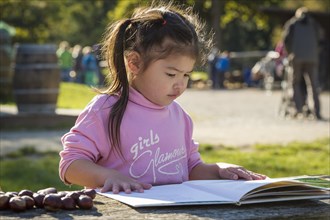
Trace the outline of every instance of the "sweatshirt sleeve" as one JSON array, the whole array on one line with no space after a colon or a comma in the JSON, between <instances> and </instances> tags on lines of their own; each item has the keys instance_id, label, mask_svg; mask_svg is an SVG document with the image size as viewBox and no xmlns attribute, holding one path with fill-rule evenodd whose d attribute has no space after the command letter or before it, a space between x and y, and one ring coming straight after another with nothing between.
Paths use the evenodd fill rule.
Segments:
<instances>
[{"instance_id":1,"label":"sweatshirt sleeve","mask_svg":"<svg viewBox=\"0 0 330 220\"><path fill-rule=\"evenodd\" d=\"M197 165L201 163L203 163L202 162L199 151L198 150L199 144L193 140L191 140L190 150L189 154L188 163L188 168L189 174L193 168Z\"/></svg>"},{"instance_id":2,"label":"sweatshirt sleeve","mask_svg":"<svg viewBox=\"0 0 330 220\"><path fill-rule=\"evenodd\" d=\"M96 107L92 105L86 108L78 117L76 123L72 129L61 138L63 149L60 153L59 173L60 177L63 182L68 183L65 179L65 174L68 168L74 160L82 159L89 160L96 163L103 157L109 156L110 148L109 137L105 134L108 129L105 129L103 121L108 119L102 118L102 112L94 108Z\"/></svg>"}]
</instances>

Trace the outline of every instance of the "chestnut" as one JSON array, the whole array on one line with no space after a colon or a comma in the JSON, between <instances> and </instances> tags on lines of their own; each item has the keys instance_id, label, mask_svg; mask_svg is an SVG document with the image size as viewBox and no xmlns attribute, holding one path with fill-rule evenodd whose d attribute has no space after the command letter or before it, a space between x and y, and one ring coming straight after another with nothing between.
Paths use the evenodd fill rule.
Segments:
<instances>
[{"instance_id":1,"label":"chestnut","mask_svg":"<svg viewBox=\"0 0 330 220\"><path fill-rule=\"evenodd\" d=\"M31 190L23 189L25 190L21 190L18 194L18 196L21 196L26 195L30 197L33 197L33 192Z\"/></svg>"},{"instance_id":2,"label":"chestnut","mask_svg":"<svg viewBox=\"0 0 330 220\"><path fill-rule=\"evenodd\" d=\"M43 202L44 208L49 211L56 211L60 209L61 209L62 205L61 198L61 196L57 194L52 193L50 194L45 195Z\"/></svg>"},{"instance_id":3,"label":"chestnut","mask_svg":"<svg viewBox=\"0 0 330 220\"><path fill-rule=\"evenodd\" d=\"M77 202L79 198L80 194L75 191L71 191L73 192L68 192L67 195L68 196L72 198L73 199L75 199L73 200Z\"/></svg>"},{"instance_id":4,"label":"chestnut","mask_svg":"<svg viewBox=\"0 0 330 220\"><path fill-rule=\"evenodd\" d=\"M61 200L62 204L62 208L68 210L72 210L76 208L76 204L75 200L72 197L68 196L64 196L66 197L62 197Z\"/></svg>"},{"instance_id":5,"label":"chestnut","mask_svg":"<svg viewBox=\"0 0 330 220\"><path fill-rule=\"evenodd\" d=\"M35 200L29 196L25 195L21 196L21 198L25 200L26 204L26 208L28 209L32 209L33 208L35 204Z\"/></svg>"},{"instance_id":6,"label":"chestnut","mask_svg":"<svg viewBox=\"0 0 330 220\"><path fill-rule=\"evenodd\" d=\"M85 195L89 196L92 200L93 199L96 197L96 191L93 189L83 189L82 191Z\"/></svg>"},{"instance_id":7,"label":"chestnut","mask_svg":"<svg viewBox=\"0 0 330 220\"><path fill-rule=\"evenodd\" d=\"M18 196L18 193L16 192L6 192L5 195L7 195L11 198L15 196Z\"/></svg>"},{"instance_id":8,"label":"chestnut","mask_svg":"<svg viewBox=\"0 0 330 220\"><path fill-rule=\"evenodd\" d=\"M67 191L60 191L56 193L61 197L65 197L68 193Z\"/></svg>"},{"instance_id":9,"label":"chestnut","mask_svg":"<svg viewBox=\"0 0 330 220\"><path fill-rule=\"evenodd\" d=\"M39 208L43 208L44 207L43 202L45 196L44 194L34 193L33 194L33 198L35 202L35 206Z\"/></svg>"},{"instance_id":10,"label":"chestnut","mask_svg":"<svg viewBox=\"0 0 330 220\"><path fill-rule=\"evenodd\" d=\"M91 209L93 206L93 201L89 196L85 195L80 195L78 200L77 205L82 209Z\"/></svg>"},{"instance_id":11,"label":"chestnut","mask_svg":"<svg viewBox=\"0 0 330 220\"><path fill-rule=\"evenodd\" d=\"M9 201L9 205L10 209L17 212L24 211L26 210L26 201L22 198L18 196L13 196L15 197L11 197Z\"/></svg>"},{"instance_id":12,"label":"chestnut","mask_svg":"<svg viewBox=\"0 0 330 220\"><path fill-rule=\"evenodd\" d=\"M49 188L42 189L38 191L37 192L37 193L46 195L49 194L53 194L57 193L57 189L53 187L49 187Z\"/></svg>"},{"instance_id":13,"label":"chestnut","mask_svg":"<svg viewBox=\"0 0 330 220\"><path fill-rule=\"evenodd\" d=\"M9 207L9 203L10 197L8 195L4 194L0 194L0 210L8 209Z\"/></svg>"}]
</instances>

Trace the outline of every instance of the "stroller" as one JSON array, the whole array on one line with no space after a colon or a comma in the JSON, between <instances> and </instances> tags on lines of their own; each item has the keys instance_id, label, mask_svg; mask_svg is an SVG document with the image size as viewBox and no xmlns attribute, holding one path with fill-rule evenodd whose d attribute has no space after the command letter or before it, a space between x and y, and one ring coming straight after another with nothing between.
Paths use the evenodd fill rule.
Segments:
<instances>
[{"instance_id":1,"label":"stroller","mask_svg":"<svg viewBox=\"0 0 330 220\"><path fill-rule=\"evenodd\" d=\"M276 61L279 57L279 53L274 51L269 51L266 55L266 56L261 59L255 64L251 70L253 80L261 81L262 85L262 89L263 88L267 91L272 91L282 80L282 75L277 74L276 63Z\"/></svg>"},{"instance_id":2,"label":"stroller","mask_svg":"<svg viewBox=\"0 0 330 220\"><path fill-rule=\"evenodd\" d=\"M284 70L283 75L283 79L281 83L282 93L281 101L279 111L279 116L287 118L294 118L297 116L297 112L293 96L294 95L293 90L292 79L293 69L289 62L287 58L286 58L284 59L283 60ZM313 108L310 106L314 106L309 101L306 83L304 77L302 81L301 79L301 84L300 86L304 95L305 104L303 108L303 114L302 116L306 118L314 118Z\"/></svg>"}]
</instances>

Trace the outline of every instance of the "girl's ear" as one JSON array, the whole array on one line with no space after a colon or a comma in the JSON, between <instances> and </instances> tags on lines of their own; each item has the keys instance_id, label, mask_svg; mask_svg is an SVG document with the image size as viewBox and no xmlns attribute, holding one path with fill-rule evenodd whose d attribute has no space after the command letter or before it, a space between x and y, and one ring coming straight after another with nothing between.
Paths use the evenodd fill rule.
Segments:
<instances>
[{"instance_id":1,"label":"girl's ear","mask_svg":"<svg viewBox=\"0 0 330 220\"><path fill-rule=\"evenodd\" d=\"M126 60L127 58L127 64L129 69L131 73L135 75L139 73L141 66L141 58L139 54L140 53L138 53L134 51L132 52L131 52L127 55Z\"/></svg>"}]
</instances>

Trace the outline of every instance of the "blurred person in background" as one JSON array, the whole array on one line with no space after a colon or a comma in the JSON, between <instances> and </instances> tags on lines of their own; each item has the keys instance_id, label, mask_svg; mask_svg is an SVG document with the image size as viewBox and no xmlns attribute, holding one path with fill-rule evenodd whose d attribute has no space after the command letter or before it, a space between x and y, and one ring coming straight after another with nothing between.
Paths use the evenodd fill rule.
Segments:
<instances>
[{"instance_id":1,"label":"blurred person in background","mask_svg":"<svg viewBox=\"0 0 330 220\"><path fill-rule=\"evenodd\" d=\"M225 88L224 84L225 78L225 74L229 71L230 63L229 56L229 52L227 51L223 51L220 56L217 60L216 64L215 64L217 72L218 78L219 79L217 83L218 83L218 88L223 89Z\"/></svg>"},{"instance_id":2,"label":"blurred person in background","mask_svg":"<svg viewBox=\"0 0 330 220\"><path fill-rule=\"evenodd\" d=\"M216 67L216 63L218 59L219 49L215 47L213 47L209 55L208 56L208 78L211 79L212 83L212 88L215 89L217 88L219 80L217 73Z\"/></svg>"},{"instance_id":3,"label":"blurred person in background","mask_svg":"<svg viewBox=\"0 0 330 220\"><path fill-rule=\"evenodd\" d=\"M82 61L83 55L82 50L82 46L77 44L77 45L74 46L72 51L73 63L73 69L75 78L75 82L79 83L83 83L84 82L83 73Z\"/></svg>"},{"instance_id":4,"label":"blurred person in background","mask_svg":"<svg viewBox=\"0 0 330 220\"><path fill-rule=\"evenodd\" d=\"M98 66L98 78L99 84L100 86L104 86L106 83L105 75L102 72L103 69L107 67L107 62L102 59L101 44L96 44L92 46L92 51L96 58Z\"/></svg>"},{"instance_id":5,"label":"blurred person in background","mask_svg":"<svg viewBox=\"0 0 330 220\"><path fill-rule=\"evenodd\" d=\"M312 92L307 97L312 95L314 104L313 111L317 119L321 119L320 109L319 92L318 70L319 46L321 29L318 24L310 15L307 8L303 7L296 10L295 16L286 22L284 26L283 37L285 48L288 53L288 58L293 70L291 74L288 78L289 83L292 83L293 91L293 98L296 108L296 112L295 116L299 118L303 116L303 110L304 106L308 106L303 90L301 82L305 79L308 93Z\"/></svg>"},{"instance_id":6,"label":"blurred person in background","mask_svg":"<svg viewBox=\"0 0 330 220\"><path fill-rule=\"evenodd\" d=\"M70 46L68 42L66 41L62 41L59 45L59 47L57 51L56 50L56 55L57 55L60 68L61 72L61 80L67 82L72 81L70 74L70 73L72 69L73 61L72 55L70 51Z\"/></svg>"},{"instance_id":7,"label":"blurred person in background","mask_svg":"<svg viewBox=\"0 0 330 220\"><path fill-rule=\"evenodd\" d=\"M98 62L92 50L92 47L88 46L87 46L83 48L83 52L82 63L84 79L85 84L89 85L90 86L97 86L99 82L99 71Z\"/></svg>"}]
</instances>

